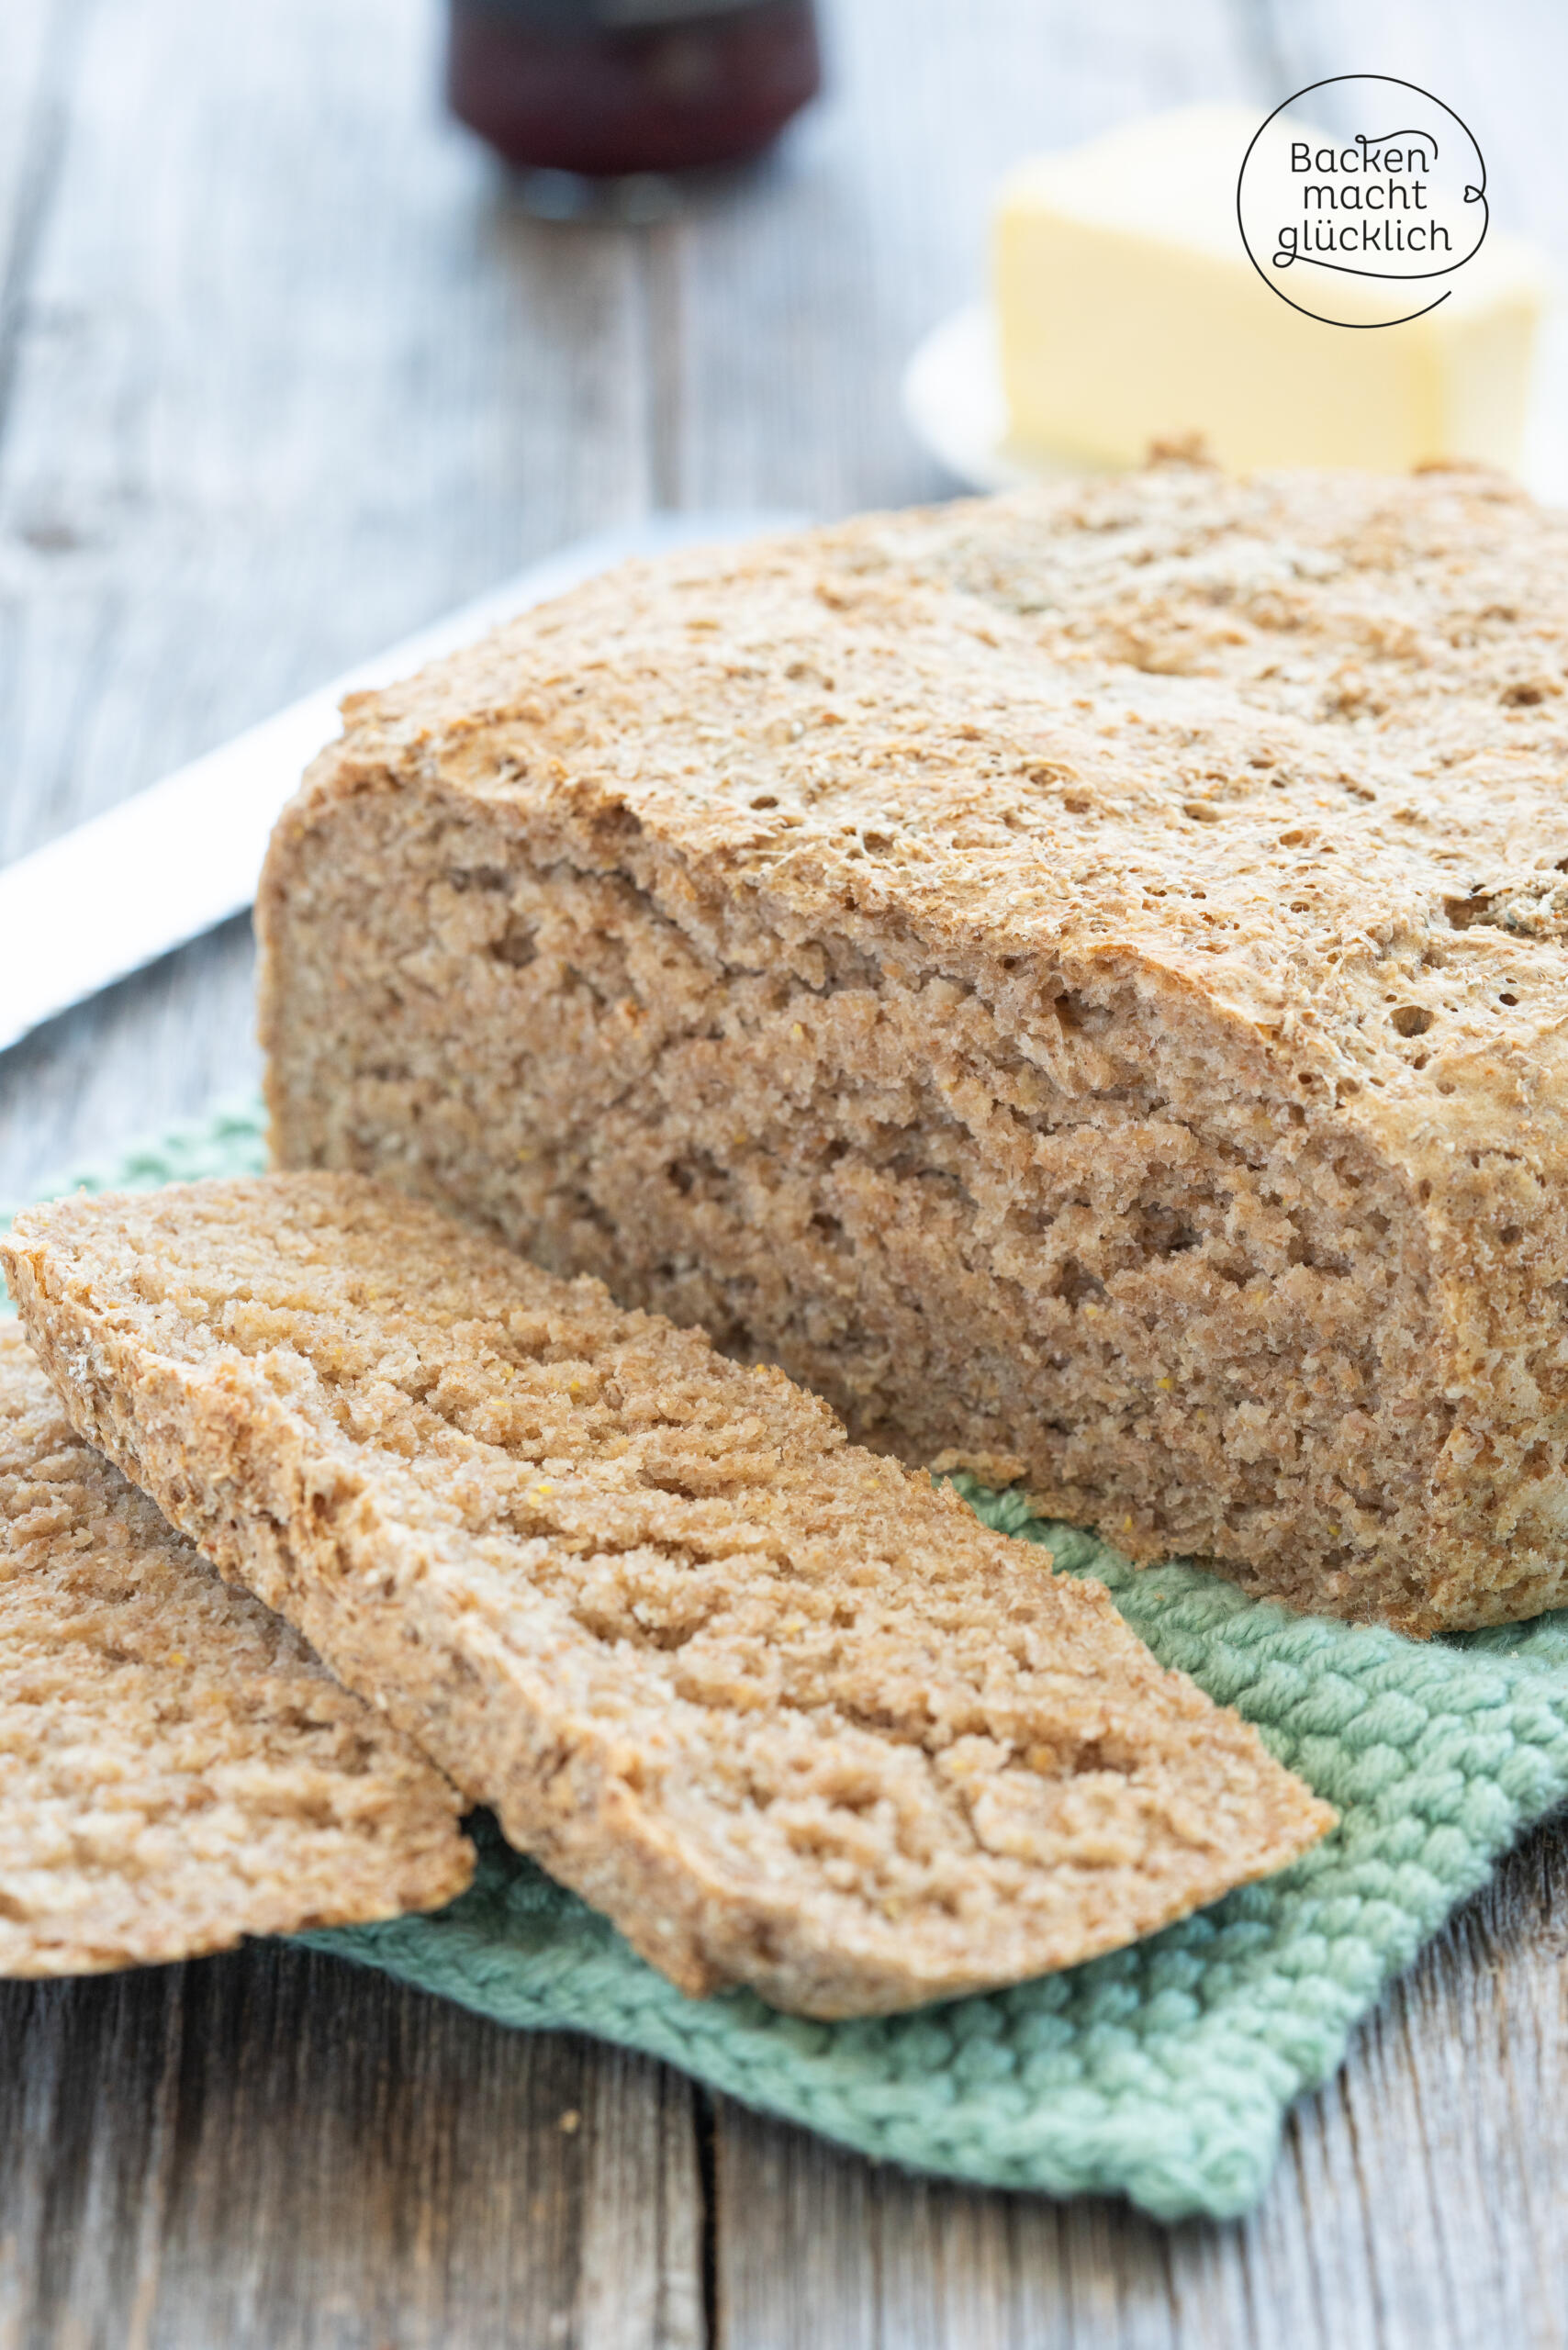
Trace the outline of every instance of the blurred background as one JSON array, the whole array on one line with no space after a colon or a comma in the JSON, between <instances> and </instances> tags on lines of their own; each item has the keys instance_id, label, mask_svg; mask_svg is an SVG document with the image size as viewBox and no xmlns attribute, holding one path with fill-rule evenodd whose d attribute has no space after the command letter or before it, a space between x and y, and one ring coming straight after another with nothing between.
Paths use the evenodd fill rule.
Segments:
<instances>
[{"instance_id":1,"label":"blurred background","mask_svg":"<svg viewBox=\"0 0 1568 2350\"><path fill-rule=\"evenodd\" d=\"M909 354L932 326L982 290L988 207L1008 165L1158 108L1215 99L1266 108L1323 73L1387 72L1426 84L1473 122L1488 162L1494 219L1568 252L1568 185L1557 152L1568 15L1529 0L822 0L824 89L758 164L699 184L673 212L630 219L540 219L492 153L443 109L439 0L267 0L266 6L215 7L199 0L0 0L0 863L17 856L565 541L656 508L782 507L822 515L949 494L957 485L911 435L898 397ZM0 1192L250 1080L249 942L240 923L0 1057Z\"/></svg>"}]
</instances>

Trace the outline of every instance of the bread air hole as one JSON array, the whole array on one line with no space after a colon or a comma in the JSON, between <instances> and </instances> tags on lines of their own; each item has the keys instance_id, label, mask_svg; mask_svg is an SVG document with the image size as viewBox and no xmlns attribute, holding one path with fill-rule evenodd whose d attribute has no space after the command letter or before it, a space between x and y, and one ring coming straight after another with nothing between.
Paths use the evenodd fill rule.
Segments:
<instances>
[{"instance_id":1,"label":"bread air hole","mask_svg":"<svg viewBox=\"0 0 1568 2350\"><path fill-rule=\"evenodd\" d=\"M1404 1004L1395 1008L1390 1016L1392 1024L1402 1036L1414 1037L1426 1034L1433 1026L1434 1014L1424 1007L1413 1004Z\"/></svg>"}]
</instances>

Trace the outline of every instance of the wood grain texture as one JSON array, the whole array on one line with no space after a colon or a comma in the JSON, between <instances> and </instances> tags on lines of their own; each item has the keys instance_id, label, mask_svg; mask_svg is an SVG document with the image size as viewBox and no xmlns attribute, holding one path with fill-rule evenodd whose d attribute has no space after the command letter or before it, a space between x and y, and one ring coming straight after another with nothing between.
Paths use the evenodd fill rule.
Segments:
<instances>
[{"instance_id":1,"label":"wood grain texture","mask_svg":"<svg viewBox=\"0 0 1568 2350\"><path fill-rule=\"evenodd\" d=\"M71 1984L0 1988L0 2022L12 2058L0 2071L0 2344L91 2343L129 2350L212 2350L215 2344L286 2344L305 2350L431 2350L454 2342L479 2350L526 2341L572 2350L699 2350L702 2326L690 2088L657 2068L565 2036L513 2034L338 1961L272 1945L231 1959Z\"/></svg>"},{"instance_id":2,"label":"wood grain texture","mask_svg":"<svg viewBox=\"0 0 1568 2350\"><path fill-rule=\"evenodd\" d=\"M522 216L485 159L435 108L435 20L420 0L271 0L264 9L218 10L185 0L5 0L0 54L0 254L9 243L0 381L0 857L10 858L142 785L564 540L644 509L649 499L643 254L634 235L587 227L564 232ZM0 1070L0 1192L13 1192L127 1130L68 1107L134 1094L141 1130L254 1078L248 945L234 934L73 1015Z\"/></svg>"},{"instance_id":3,"label":"wood grain texture","mask_svg":"<svg viewBox=\"0 0 1568 2350\"><path fill-rule=\"evenodd\" d=\"M435 9L424 0L287 0L223 10L204 0L0 0L0 858L18 855L554 543L654 504L785 503L829 513L939 494L946 486L903 429L896 392L908 348L977 283L990 185L1014 155L1190 97L1279 98L1321 73L1383 69L1425 83L1475 118L1501 219L1568 247L1556 110L1568 21L1551 6L1450 0L842 0L825 11L834 95L759 170L711 186L676 219L622 229L534 222L433 104ZM692 2091L674 2076L586 2042L514 2035L343 1965L274 1948L111 1980L0 1989L0 2350L524 2344L768 2350L1550 2350L1568 2340L1567 1835L1532 1836L1361 2032L1343 2076L1294 2116L1271 2191L1245 2226L1162 2229L1117 2207L969 2192L887 2172ZM235 923L0 1057L1 1198L252 1080L250 939Z\"/></svg>"}]
</instances>

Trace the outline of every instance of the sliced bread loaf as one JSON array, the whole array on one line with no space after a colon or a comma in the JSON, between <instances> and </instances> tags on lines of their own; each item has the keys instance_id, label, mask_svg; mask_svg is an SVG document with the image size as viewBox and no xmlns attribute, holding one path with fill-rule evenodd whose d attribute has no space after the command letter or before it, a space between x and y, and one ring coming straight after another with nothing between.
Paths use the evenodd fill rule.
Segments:
<instances>
[{"instance_id":1,"label":"sliced bread loaf","mask_svg":"<svg viewBox=\"0 0 1568 2350\"><path fill-rule=\"evenodd\" d=\"M274 1146L281 1165L357 1168L487 1220L516 1248L783 1367L831 1400L860 1441L1027 1480L1048 1514L1095 1524L1134 1557L1206 1553L1256 1590L1419 1632L1529 1615L1568 1599L1568 523L1484 473L1235 479L1171 464L1137 478L858 521L739 552L678 555L590 585L400 688L359 699L275 835L259 908Z\"/></svg>"},{"instance_id":2,"label":"sliced bread loaf","mask_svg":"<svg viewBox=\"0 0 1568 2350\"><path fill-rule=\"evenodd\" d=\"M224 1568L297 1624L349 1685L375 1700L527 1850L613 1919L634 1946L689 1991L747 1982L778 2005L825 2017L887 2010L1064 1965L1129 1941L1302 1852L1333 1819L1240 1719L1157 1663L1095 1586L1052 1574L1047 1554L987 1530L950 1491L849 1444L829 1409L771 1369L744 1370L661 1319L619 1310L596 1281L563 1281L389 1188L339 1175L180 1186L151 1196L67 1200L18 1216L0 1251L14 1296L73 1417Z\"/></svg>"},{"instance_id":3,"label":"sliced bread loaf","mask_svg":"<svg viewBox=\"0 0 1568 2350\"><path fill-rule=\"evenodd\" d=\"M0 1975L55 1975L165 1960L230 1947L244 1936L361 1921L438 1906L463 1890L474 1867L454 1788L371 1708L330 1680L293 1629L247 1594L231 1590L113 1465L74 1434L24 1337L12 1324L0 1326Z\"/></svg>"}]
</instances>

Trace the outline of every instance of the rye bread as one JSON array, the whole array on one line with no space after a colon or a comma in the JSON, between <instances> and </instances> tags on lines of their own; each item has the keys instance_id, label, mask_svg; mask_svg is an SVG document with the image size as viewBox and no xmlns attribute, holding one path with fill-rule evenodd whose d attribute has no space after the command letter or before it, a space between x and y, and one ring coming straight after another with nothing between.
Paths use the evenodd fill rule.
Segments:
<instances>
[{"instance_id":1,"label":"rye bread","mask_svg":"<svg viewBox=\"0 0 1568 2350\"><path fill-rule=\"evenodd\" d=\"M0 1248L14 1296L71 1415L221 1567L296 1623L348 1685L373 1698L528 1851L612 1919L634 1947L690 1992L745 1982L776 2004L822 2017L880 2012L1062 1966L1127 1942L1301 1853L1333 1819L1242 1721L1152 1659L1097 1586L1053 1574L1047 1554L985 1529L951 1491L851 1445L829 1409L771 1368L743 1369L660 1318L619 1310L596 1281L563 1281L391 1189L342 1175L212 1182L125 1199L76 1197L23 1214Z\"/></svg>"},{"instance_id":2,"label":"rye bread","mask_svg":"<svg viewBox=\"0 0 1568 2350\"><path fill-rule=\"evenodd\" d=\"M474 1866L454 1790L388 1723L330 1680L294 1630L247 1594L231 1590L113 1465L74 1434L24 1337L12 1324L0 1326L0 1975L58 1975L165 1961L230 1947L245 1936L355 1922L437 1907L465 1888Z\"/></svg>"},{"instance_id":3,"label":"rye bread","mask_svg":"<svg viewBox=\"0 0 1568 2350\"><path fill-rule=\"evenodd\" d=\"M258 908L276 1160L366 1170L487 1222L518 1248L781 1366L830 1399L858 1441L1025 1478L1048 1514L1096 1524L1131 1555L1205 1554L1255 1591L1418 1632L1526 1616L1568 1600L1568 521L1483 472L1232 478L1180 464L1101 484L860 520L764 544L622 568L393 690L359 697L275 834Z\"/></svg>"}]
</instances>

